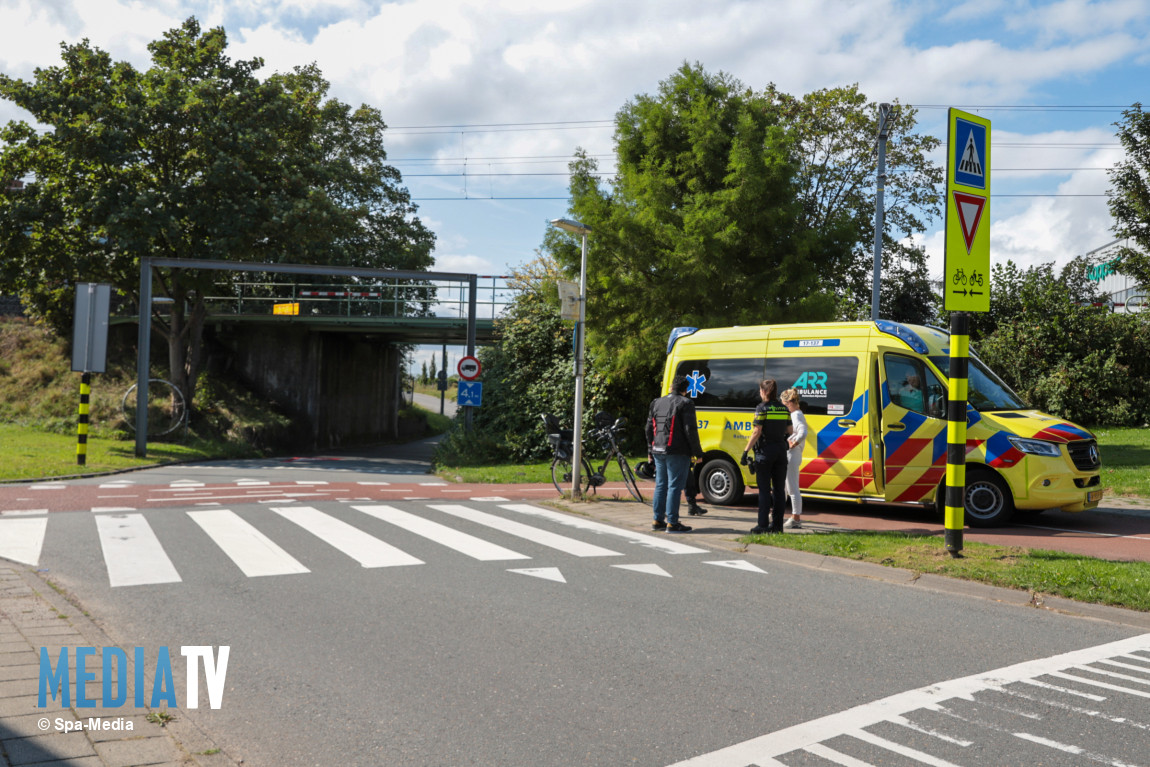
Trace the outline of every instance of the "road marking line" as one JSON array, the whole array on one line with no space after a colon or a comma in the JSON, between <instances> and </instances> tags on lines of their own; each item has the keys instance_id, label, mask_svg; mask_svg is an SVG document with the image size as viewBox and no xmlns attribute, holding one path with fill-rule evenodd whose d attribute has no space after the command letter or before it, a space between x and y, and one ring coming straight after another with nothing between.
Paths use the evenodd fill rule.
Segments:
<instances>
[{"instance_id":1,"label":"road marking line","mask_svg":"<svg viewBox=\"0 0 1150 767\"><path fill-rule=\"evenodd\" d=\"M1076 529L1059 528L1053 527L1034 525L1018 525L1018 527L1025 528L1058 532L1064 532L1108 538L1121 538L1135 540L1143 540L1150 541L1150 537L1139 535L1128 535L1112 533L1098 532Z\"/></svg>"},{"instance_id":2,"label":"road marking line","mask_svg":"<svg viewBox=\"0 0 1150 767\"><path fill-rule=\"evenodd\" d=\"M248 577L306 573L310 571L264 534L230 510L220 509L204 511L190 511L186 514L199 526L241 570Z\"/></svg>"},{"instance_id":3,"label":"road marking line","mask_svg":"<svg viewBox=\"0 0 1150 767\"><path fill-rule=\"evenodd\" d=\"M704 564L712 565L751 572L767 574L767 571L763 570L757 566L744 560L734 560L730 561L705 561Z\"/></svg>"},{"instance_id":4,"label":"road marking line","mask_svg":"<svg viewBox=\"0 0 1150 767\"><path fill-rule=\"evenodd\" d=\"M1137 767L1137 765L1132 765L1104 755L1091 753L1077 746L1062 743L1028 733L1012 733L1015 737L1043 746L1078 756L1084 756L1091 760L1115 767Z\"/></svg>"},{"instance_id":5,"label":"road marking line","mask_svg":"<svg viewBox=\"0 0 1150 767\"><path fill-rule=\"evenodd\" d=\"M907 746L890 741L861 729L843 733L849 736L887 750L910 758L933 767L959 767L961 766Z\"/></svg>"},{"instance_id":6,"label":"road marking line","mask_svg":"<svg viewBox=\"0 0 1150 767\"><path fill-rule=\"evenodd\" d=\"M1136 665L1117 661L1110 659L1105 659L1097 662L1104 664L1127 669L1143 672L1150 674L1150 667ZM1150 678L1144 681L1150 682Z\"/></svg>"},{"instance_id":7,"label":"road marking line","mask_svg":"<svg viewBox=\"0 0 1150 767\"><path fill-rule=\"evenodd\" d=\"M531 559L531 557L497 545L447 526L390 506L378 505L357 505L352 508L445 546L480 561L497 561Z\"/></svg>"},{"instance_id":8,"label":"road marking line","mask_svg":"<svg viewBox=\"0 0 1150 767\"><path fill-rule=\"evenodd\" d=\"M34 518L0 519L0 557L36 567L41 553L46 530L47 516Z\"/></svg>"},{"instance_id":9,"label":"road marking line","mask_svg":"<svg viewBox=\"0 0 1150 767\"><path fill-rule=\"evenodd\" d=\"M534 527L485 512L458 505L431 505L430 508L482 525L579 557L614 556L622 556L622 554L605 548Z\"/></svg>"},{"instance_id":10,"label":"road marking line","mask_svg":"<svg viewBox=\"0 0 1150 767\"><path fill-rule=\"evenodd\" d=\"M920 725L910 720L902 715L891 717L889 721L912 730L964 748L973 745L972 741L962 740L928 728Z\"/></svg>"},{"instance_id":11,"label":"road marking line","mask_svg":"<svg viewBox=\"0 0 1150 767\"><path fill-rule=\"evenodd\" d=\"M1132 726L1138 729L1150 731L1150 723L1142 723L1123 717L1114 717L1103 712L1057 701L1028 695L1019 691L1000 688L996 691L1009 695L1022 698L1029 701L1066 711L1102 719L1117 724ZM1033 718L1042 718L1033 715L1029 715Z\"/></svg>"},{"instance_id":12,"label":"road marking line","mask_svg":"<svg viewBox=\"0 0 1150 767\"><path fill-rule=\"evenodd\" d=\"M560 570L555 567L544 567L542 568L509 569L508 572L531 576L562 583L567 583Z\"/></svg>"},{"instance_id":13,"label":"road marking line","mask_svg":"<svg viewBox=\"0 0 1150 767\"><path fill-rule=\"evenodd\" d=\"M671 578L672 576L657 564L626 564L622 565L612 565L612 567L652 575L654 575Z\"/></svg>"},{"instance_id":14,"label":"road marking line","mask_svg":"<svg viewBox=\"0 0 1150 767\"><path fill-rule=\"evenodd\" d=\"M147 521L142 514L125 514L121 515L104 515L95 517L97 528L111 587L172 583L182 580Z\"/></svg>"},{"instance_id":15,"label":"road marking line","mask_svg":"<svg viewBox=\"0 0 1150 767\"><path fill-rule=\"evenodd\" d=\"M1139 697L1150 698L1150 692L1146 692L1132 689L1103 682L1088 679L1065 673L1058 671L1053 671L1048 674L1052 676L1077 682L1091 686L1131 694Z\"/></svg>"},{"instance_id":16,"label":"road marking line","mask_svg":"<svg viewBox=\"0 0 1150 767\"><path fill-rule=\"evenodd\" d=\"M1018 681L1029 685L1088 699L1097 702L1105 701L1106 697L1083 692L1060 686L1041 682L1033 679L1023 679Z\"/></svg>"},{"instance_id":17,"label":"road marking line","mask_svg":"<svg viewBox=\"0 0 1150 767\"><path fill-rule=\"evenodd\" d=\"M0 510L0 516L19 516L34 515L47 514L50 509L45 508L41 509L9 510Z\"/></svg>"},{"instance_id":18,"label":"road marking line","mask_svg":"<svg viewBox=\"0 0 1150 767\"><path fill-rule=\"evenodd\" d=\"M814 744L805 748L804 750L814 755L835 763L844 767L874 767L871 764L834 750L821 744ZM769 763L777 765L782 764L772 759Z\"/></svg>"},{"instance_id":19,"label":"road marking line","mask_svg":"<svg viewBox=\"0 0 1150 767\"><path fill-rule=\"evenodd\" d=\"M381 540L372 536L353 526L311 507L276 507L271 510L301 527L360 563L365 568L400 566L424 564L424 562Z\"/></svg>"},{"instance_id":20,"label":"road marking line","mask_svg":"<svg viewBox=\"0 0 1150 767\"><path fill-rule=\"evenodd\" d=\"M31 485L24 489L41 490L55 490L66 489L68 485L62 484L38 484L34 485Z\"/></svg>"},{"instance_id":21,"label":"road marking line","mask_svg":"<svg viewBox=\"0 0 1150 767\"><path fill-rule=\"evenodd\" d=\"M854 735L862 729L921 708L938 705L953 698L964 698L979 692L1017 682L1048 688L1054 687L1033 679L1125 653L1150 651L1150 633L1127 639L1017 664L908 691L806 722L679 762L672 767L743 767L750 764L763 764L767 760L795 751L805 749L843 734ZM1106 698L1068 691L1100 701Z\"/></svg>"},{"instance_id":22,"label":"road marking line","mask_svg":"<svg viewBox=\"0 0 1150 767\"><path fill-rule=\"evenodd\" d=\"M95 506L91 508L91 512L95 513L110 512L133 512L137 510L135 507L112 506Z\"/></svg>"},{"instance_id":23,"label":"road marking line","mask_svg":"<svg viewBox=\"0 0 1150 767\"><path fill-rule=\"evenodd\" d=\"M631 542L645 547L672 554L708 553L709 550L682 544L664 537L657 537L615 527L583 518L557 512L526 504L506 504L499 507L522 514L548 519L557 523L587 531L623 538Z\"/></svg>"},{"instance_id":24,"label":"road marking line","mask_svg":"<svg viewBox=\"0 0 1150 767\"><path fill-rule=\"evenodd\" d=\"M1099 669L1091 666L1084 666L1076 669L1106 676L1145 685L1150 685L1150 678L1140 677Z\"/></svg>"}]
</instances>

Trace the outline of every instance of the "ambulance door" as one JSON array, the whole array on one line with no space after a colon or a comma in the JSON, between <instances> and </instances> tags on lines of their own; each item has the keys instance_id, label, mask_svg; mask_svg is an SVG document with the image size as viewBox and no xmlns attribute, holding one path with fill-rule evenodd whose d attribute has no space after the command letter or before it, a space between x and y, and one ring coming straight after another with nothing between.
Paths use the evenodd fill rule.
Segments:
<instances>
[{"instance_id":1,"label":"ambulance door","mask_svg":"<svg viewBox=\"0 0 1150 767\"><path fill-rule=\"evenodd\" d=\"M930 500L945 474L946 460L946 391L941 381L921 359L909 354L887 352L881 355L880 365L882 406L883 464L886 500L896 502L922 502Z\"/></svg>"}]
</instances>

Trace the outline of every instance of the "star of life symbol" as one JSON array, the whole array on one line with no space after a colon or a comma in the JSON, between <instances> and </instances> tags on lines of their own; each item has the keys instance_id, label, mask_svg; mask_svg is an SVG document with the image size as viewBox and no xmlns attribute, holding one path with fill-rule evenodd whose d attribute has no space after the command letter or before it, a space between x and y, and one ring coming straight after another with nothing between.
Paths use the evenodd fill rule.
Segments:
<instances>
[{"instance_id":1,"label":"star of life symbol","mask_svg":"<svg viewBox=\"0 0 1150 767\"><path fill-rule=\"evenodd\" d=\"M691 398L695 398L706 391L704 385L707 380L706 376L695 370L687 377L688 381L688 393Z\"/></svg>"}]
</instances>

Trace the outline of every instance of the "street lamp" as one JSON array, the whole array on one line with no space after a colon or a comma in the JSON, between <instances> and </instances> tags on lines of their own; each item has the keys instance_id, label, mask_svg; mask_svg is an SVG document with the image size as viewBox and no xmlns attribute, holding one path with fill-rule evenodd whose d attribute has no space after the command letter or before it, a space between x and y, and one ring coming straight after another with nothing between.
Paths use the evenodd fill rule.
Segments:
<instances>
[{"instance_id":1,"label":"street lamp","mask_svg":"<svg viewBox=\"0 0 1150 767\"><path fill-rule=\"evenodd\" d=\"M579 304L579 313L576 325L575 401L573 439L572 497L579 500L582 496L580 485L580 474L582 458L582 420L584 369L584 349L586 294L587 248L587 236L592 229L579 222L568 219L555 219L550 222L552 226L567 232L581 235L582 243Z\"/></svg>"}]
</instances>

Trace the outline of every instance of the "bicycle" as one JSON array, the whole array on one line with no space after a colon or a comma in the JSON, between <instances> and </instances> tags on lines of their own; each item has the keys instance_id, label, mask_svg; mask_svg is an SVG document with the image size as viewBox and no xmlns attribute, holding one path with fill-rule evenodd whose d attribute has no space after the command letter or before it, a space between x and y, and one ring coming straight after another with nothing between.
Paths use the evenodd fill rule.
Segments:
<instances>
[{"instance_id":1,"label":"bicycle","mask_svg":"<svg viewBox=\"0 0 1150 767\"><path fill-rule=\"evenodd\" d=\"M633 471L617 444L616 437L626 423L626 418L613 419L609 414L601 412L595 416L596 427L590 433L591 438L607 448L607 453L597 472L593 470L585 455L581 457L580 486L584 494L606 483L605 472L612 459L617 463L625 484L633 498L640 502L644 500ZM553 483L561 495L572 483L573 431L559 428L559 421L551 414L541 414L542 419L548 432L548 439L553 448L551 471Z\"/></svg>"}]
</instances>

